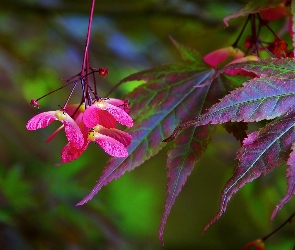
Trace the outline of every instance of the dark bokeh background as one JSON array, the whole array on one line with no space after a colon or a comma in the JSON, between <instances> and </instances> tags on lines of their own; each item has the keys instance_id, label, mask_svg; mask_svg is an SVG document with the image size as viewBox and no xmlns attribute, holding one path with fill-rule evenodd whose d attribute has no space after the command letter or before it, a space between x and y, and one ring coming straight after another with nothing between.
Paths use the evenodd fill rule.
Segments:
<instances>
[{"instance_id":1,"label":"dark bokeh background","mask_svg":"<svg viewBox=\"0 0 295 250\"><path fill-rule=\"evenodd\" d=\"M265 235L282 223L294 210L294 199L284 206L273 222L269 222L271 211L285 193L284 165L271 174L247 185L233 197L225 214L202 237L201 230L218 210L219 196L223 186L231 174L235 163L235 152L240 145L220 127L208 150L191 175L176 202L168 219L164 235L165 247L161 246L157 235L165 198L166 176L165 161L166 149L137 169L105 187L92 201L81 207L75 206L93 187L107 160L107 156L94 144L75 162L59 166L53 164L60 162L60 152L65 143L64 135L60 135L46 145L45 140L59 124L51 125L46 129L34 132L25 130L25 123L39 111L29 105L29 101L61 86L60 78L66 78L79 73L81 67L91 1L69 0L25 0L19 1L1 0L0 5L0 211L0 249L239 249L248 242ZM245 19L233 19L225 30L221 18L243 7L242 3L236 1L198 0L140 0L104 0L97 1L90 47L91 63L92 67L108 67L110 74L99 82L100 95L104 96L120 79L140 70L180 60L168 37L168 33L181 43L198 50L203 54L218 48L232 45ZM287 226L267 242L267 249L292 249L295 243L295 228L294 223ZM70 89L66 88L45 98L40 101L42 111L54 110L65 101ZM128 83L117 89L112 95L120 98L135 87L137 83ZM79 92L73 98L78 102Z\"/></svg>"}]
</instances>

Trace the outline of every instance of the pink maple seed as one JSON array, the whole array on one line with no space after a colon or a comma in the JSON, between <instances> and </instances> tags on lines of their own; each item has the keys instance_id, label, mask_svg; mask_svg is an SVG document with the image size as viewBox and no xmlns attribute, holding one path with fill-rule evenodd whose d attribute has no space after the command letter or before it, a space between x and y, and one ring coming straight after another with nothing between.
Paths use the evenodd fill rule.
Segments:
<instances>
[{"instance_id":1,"label":"pink maple seed","mask_svg":"<svg viewBox=\"0 0 295 250\"><path fill-rule=\"evenodd\" d=\"M57 120L63 123L63 124L65 128L65 133L69 143L73 144L76 148L80 148L82 147L84 143L84 139L83 135L75 121L65 112L60 110L56 110L58 111L50 111L41 113L35 116L28 121L26 126L27 130L35 130L46 127L54 121Z\"/></svg>"},{"instance_id":2,"label":"pink maple seed","mask_svg":"<svg viewBox=\"0 0 295 250\"><path fill-rule=\"evenodd\" d=\"M63 149L61 153L62 162L67 163L75 160L81 156L83 152L87 149L88 146L91 141L95 142L102 147L105 152L110 155L116 157L125 157L129 155L125 147L131 144L132 137L128 133L121 131L117 129L111 129L105 128L99 125L97 125L94 129L89 132L82 148L77 148L70 143L67 144Z\"/></svg>"},{"instance_id":3,"label":"pink maple seed","mask_svg":"<svg viewBox=\"0 0 295 250\"><path fill-rule=\"evenodd\" d=\"M86 127L91 128L95 127L98 123L99 124L107 128L112 128L116 127L116 121L114 117L106 111L104 110L99 109L93 105L88 107L83 115L83 123L84 123Z\"/></svg>"},{"instance_id":4,"label":"pink maple seed","mask_svg":"<svg viewBox=\"0 0 295 250\"><path fill-rule=\"evenodd\" d=\"M96 132L95 131L91 131L88 136L88 139L95 142L108 154L115 157L121 158L126 157L128 156L128 152L124 145L120 142L113 138Z\"/></svg>"},{"instance_id":5,"label":"pink maple seed","mask_svg":"<svg viewBox=\"0 0 295 250\"><path fill-rule=\"evenodd\" d=\"M80 148L76 148L75 145L73 145L70 143L67 144L63 149L61 153L61 158L63 163L65 163L73 161L80 157L82 154L87 148L90 142L89 138L88 140L89 129L85 126L83 122L82 121L79 125L80 130L82 133L84 137L84 143L82 147Z\"/></svg>"},{"instance_id":6,"label":"pink maple seed","mask_svg":"<svg viewBox=\"0 0 295 250\"><path fill-rule=\"evenodd\" d=\"M95 104L100 108L107 111L109 113L116 119L116 121L123 125L130 127L134 126L133 125L133 119L122 109L116 106L105 102L101 104L98 102Z\"/></svg>"},{"instance_id":7,"label":"pink maple seed","mask_svg":"<svg viewBox=\"0 0 295 250\"><path fill-rule=\"evenodd\" d=\"M133 121L131 117L122 109L116 106L101 100L96 102L85 110L83 117L83 121L84 123L88 128L92 128L99 124L103 125L100 121L100 119L104 117L100 115L102 110L106 111L110 114L111 114L114 119L121 124L130 127L134 126L133 125Z\"/></svg>"},{"instance_id":8,"label":"pink maple seed","mask_svg":"<svg viewBox=\"0 0 295 250\"><path fill-rule=\"evenodd\" d=\"M82 154L87 148L90 142L89 140L85 140L85 142L83 146L79 149L75 147L70 143L67 144L62 150L61 154L61 158L63 163L67 163L75 160L81 156Z\"/></svg>"},{"instance_id":9,"label":"pink maple seed","mask_svg":"<svg viewBox=\"0 0 295 250\"><path fill-rule=\"evenodd\" d=\"M82 121L83 112L85 111L85 108L83 104L80 105L76 104L70 104L72 105L67 105L67 107L65 109L67 113L71 116L81 129L80 125ZM64 130L64 125L62 125L50 135L46 141L47 143L51 141L63 128Z\"/></svg>"},{"instance_id":10,"label":"pink maple seed","mask_svg":"<svg viewBox=\"0 0 295 250\"><path fill-rule=\"evenodd\" d=\"M125 132L115 128L106 128L100 125L98 125L93 128L93 131L97 132L103 135L109 136L109 137L113 138L121 143L126 147L129 146L132 140L132 136L129 134Z\"/></svg>"},{"instance_id":11,"label":"pink maple seed","mask_svg":"<svg viewBox=\"0 0 295 250\"><path fill-rule=\"evenodd\" d=\"M47 111L49 112L45 112L38 114L32 118L28 121L26 126L27 130L36 130L41 128L45 128L46 127L54 121L58 119L56 117L55 115L55 111Z\"/></svg>"},{"instance_id":12,"label":"pink maple seed","mask_svg":"<svg viewBox=\"0 0 295 250\"><path fill-rule=\"evenodd\" d=\"M121 108L122 109L127 113L129 114L130 108L130 103L128 99L123 100L114 98L109 98L105 100L104 101L106 102Z\"/></svg>"}]
</instances>

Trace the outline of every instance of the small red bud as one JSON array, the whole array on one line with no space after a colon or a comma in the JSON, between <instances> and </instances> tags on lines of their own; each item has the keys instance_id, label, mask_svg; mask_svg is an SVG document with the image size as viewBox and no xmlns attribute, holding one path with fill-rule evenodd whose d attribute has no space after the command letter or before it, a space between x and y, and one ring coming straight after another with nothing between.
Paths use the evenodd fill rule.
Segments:
<instances>
[{"instance_id":1,"label":"small red bud","mask_svg":"<svg viewBox=\"0 0 295 250\"><path fill-rule=\"evenodd\" d=\"M108 68L102 67L98 69L99 76L100 74L103 78L104 77L110 72L108 72Z\"/></svg>"},{"instance_id":2,"label":"small red bud","mask_svg":"<svg viewBox=\"0 0 295 250\"><path fill-rule=\"evenodd\" d=\"M33 99L30 101L30 105L34 106L32 107L37 107L39 109L40 108L40 104L38 103L36 99Z\"/></svg>"},{"instance_id":3,"label":"small red bud","mask_svg":"<svg viewBox=\"0 0 295 250\"><path fill-rule=\"evenodd\" d=\"M247 37L244 44L245 48L249 49L250 48L254 46L256 42L256 39L255 39L251 36L250 35L248 36Z\"/></svg>"}]
</instances>

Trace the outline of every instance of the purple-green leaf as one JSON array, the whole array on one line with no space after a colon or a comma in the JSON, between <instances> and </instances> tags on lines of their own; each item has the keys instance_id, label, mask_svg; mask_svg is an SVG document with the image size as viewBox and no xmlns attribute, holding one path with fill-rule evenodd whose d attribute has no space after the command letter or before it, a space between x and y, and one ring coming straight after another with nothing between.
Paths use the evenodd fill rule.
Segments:
<instances>
[{"instance_id":1,"label":"purple-green leaf","mask_svg":"<svg viewBox=\"0 0 295 250\"><path fill-rule=\"evenodd\" d=\"M168 172L167 195L164 207L164 211L159 230L159 237L163 244L163 235L165 223L173 205L182 188L195 165L202 155L210 141L215 129L211 124L203 127L194 128L184 131L179 136L171 147L168 153L167 164ZM202 113L220 98L236 86L242 83L228 76L221 76L214 80L211 85L207 85L200 89L191 96L191 102L195 105L187 108L187 113L186 117L189 118Z\"/></svg>"},{"instance_id":2,"label":"purple-green leaf","mask_svg":"<svg viewBox=\"0 0 295 250\"><path fill-rule=\"evenodd\" d=\"M293 1L291 1L291 6L292 22L292 30L294 31L295 29L295 2ZM294 50L295 52L295 32L293 32L292 36L293 46L293 52L295 55Z\"/></svg>"},{"instance_id":3,"label":"purple-green leaf","mask_svg":"<svg viewBox=\"0 0 295 250\"><path fill-rule=\"evenodd\" d=\"M127 77L124 81L139 80L144 79L149 81L136 89L127 96L131 103L130 115L134 118L134 126L126 131L132 135L132 142L128 148L129 156L126 158L111 158L97 183L89 195L77 204L81 205L89 201L100 189L111 181L119 178L126 172L134 169L159 152L165 145L162 141L166 136L170 134L177 123L182 119L186 119L186 115L189 114L190 108L193 104L189 95L200 92L200 96L204 93L192 86L200 84L213 74L213 70L198 71L191 63L189 64L166 65L157 68L140 72Z\"/></svg>"},{"instance_id":4,"label":"purple-green leaf","mask_svg":"<svg viewBox=\"0 0 295 250\"><path fill-rule=\"evenodd\" d=\"M197 126L209 124L218 124L228 122L238 122L242 121L247 122L254 122L273 119L286 113L289 109L295 105L295 85L293 80L284 80L265 78L255 78L243 84L243 87L236 89L226 96L218 103L214 105L204 114L194 119L181 123L170 137L166 138L165 141L169 141L175 138L180 130L193 126Z\"/></svg>"},{"instance_id":5,"label":"purple-green leaf","mask_svg":"<svg viewBox=\"0 0 295 250\"><path fill-rule=\"evenodd\" d=\"M248 137L243 141L243 145L237 153L237 158L239 163L235 169L233 175L226 184L222 192L220 204L220 209L217 215L205 226L204 231L213 223L220 218L220 217L225 211L228 203L232 196L236 192L247 183L257 179L262 174L266 175L272 171L276 167L284 163L288 157L292 144L295 139L295 132L294 128L295 122L295 113L287 113L284 117L280 117L268 124L259 131L254 132L248 135ZM294 181L292 177L289 184L291 189ZM291 175L294 177L294 171Z\"/></svg>"},{"instance_id":6,"label":"purple-green leaf","mask_svg":"<svg viewBox=\"0 0 295 250\"><path fill-rule=\"evenodd\" d=\"M168 152L167 165L168 170L167 195L164 207L164 212L162 217L161 224L159 230L159 237L162 243L164 242L163 239L164 227L166 223L168 216L175 201L180 192L188 177L191 173L196 163L200 158L202 154L206 149L208 144L215 129L212 125L209 125L201 127L195 128L191 128L181 133L179 137L175 140L174 144Z\"/></svg>"},{"instance_id":7,"label":"purple-green leaf","mask_svg":"<svg viewBox=\"0 0 295 250\"><path fill-rule=\"evenodd\" d=\"M295 196L295 144L293 143L292 147L292 151L289 158L287 162L288 166L287 171L286 169L287 184L288 188L285 196L279 203L275 208L271 216L271 219L273 219L278 211L282 208L282 206L288 202L292 197L294 194Z\"/></svg>"},{"instance_id":8,"label":"purple-green leaf","mask_svg":"<svg viewBox=\"0 0 295 250\"><path fill-rule=\"evenodd\" d=\"M130 114L134 120L134 126L126 130L132 135L132 142L128 148L129 156L125 158L111 158L108 164L105 168L98 182L89 194L80 202L76 205L81 205L89 201L100 189L111 181L120 177L126 172L132 170L159 152L165 145L162 140L173 131L174 126L183 119L187 119L191 117L191 111L198 99L202 98L205 89L197 89L193 87L199 85L212 76L214 72L212 68L204 66L202 59L198 53L186 48L178 43L173 38L173 41L180 53L187 61L186 63L172 64L160 66L133 74L122 80L117 86L125 82L137 80L144 80L146 83L137 88L127 96L131 103L131 109Z\"/></svg>"},{"instance_id":9,"label":"purple-green leaf","mask_svg":"<svg viewBox=\"0 0 295 250\"><path fill-rule=\"evenodd\" d=\"M208 80L202 84L205 85L213 81L217 77L221 74L229 70L244 70L255 74L258 77L263 78L282 79L280 80L286 79L288 80L295 79L295 63L294 58L284 58L280 59L274 58L269 59L264 59L257 61L252 61L254 60L243 62L230 64L220 69L217 69L210 79L206 79ZM234 76L237 77L239 76Z\"/></svg>"},{"instance_id":10,"label":"purple-green leaf","mask_svg":"<svg viewBox=\"0 0 295 250\"><path fill-rule=\"evenodd\" d=\"M205 65L202 59L197 52L187 48L173 40L175 45L186 62L184 63L165 65L142 71L131 75L122 80L119 84L130 81L139 80L147 81L127 96L131 103L130 110L130 114L134 121L134 126L126 130L132 137L132 141L128 148L129 155L125 158L111 158L97 183L90 193L81 201L76 205L81 205L91 200L96 193L104 186L113 180L117 179L127 172L139 166L151 157L156 155L166 144L161 141L169 135L180 121L191 119L203 113L221 98L244 81L244 78L221 75L215 78L211 78L215 70ZM168 172L167 194L162 221L159 230L159 236L162 242L165 223L176 198L180 192L188 177L210 141L215 129L211 124L200 128L193 128L183 132L177 140L177 143L172 144L168 154L167 164ZM203 86L203 82L207 82L207 84ZM195 86L202 86L198 88Z\"/></svg>"},{"instance_id":11,"label":"purple-green leaf","mask_svg":"<svg viewBox=\"0 0 295 250\"><path fill-rule=\"evenodd\" d=\"M202 67L206 68L208 67L200 55L196 50L189 48L183 45L178 42L171 36L169 36L170 40L172 41L174 45L177 49L183 59L187 61L193 62L193 63L198 65L199 68L203 68Z\"/></svg>"},{"instance_id":12,"label":"purple-green leaf","mask_svg":"<svg viewBox=\"0 0 295 250\"><path fill-rule=\"evenodd\" d=\"M137 73L128 77L123 81L139 80L144 79L149 81L136 89L127 97L131 102L131 115L134 119L134 126L126 131L132 135L132 144L128 148L129 156L126 158L111 158L108 164L105 168L98 182L89 194L80 202L76 205L81 205L91 200L96 193L104 186L113 180L117 179L122 176L125 172L131 171L156 154L166 145L162 140L171 133L176 125L182 120L190 119L202 113L214 103L215 103L240 83L236 78L233 82L231 77L221 75L211 83L201 88L196 88L193 86L200 85L214 74L214 69L201 70L197 70L197 65L190 62L186 64L176 64L163 66ZM162 242L164 226L172 206L191 172L195 164L200 158L203 152L206 148L213 134L214 128L210 125L199 128L193 128L189 131L184 131L182 135L178 138L178 144L173 144L169 152L167 163L168 172L167 195L165 203L164 212L159 231L159 236Z\"/></svg>"},{"instance_id":13,"label":"purple-green leaf","mask_svg":"<svg viewBox=\"0 0 295 250\"><path fill-rule=\"evenodd\" d=\"M219 73L221 73L227 70L241 69L254 73L260 77L262 78L283 79L289 79L287 80L295 79L295 63L294 58L284 58L280 59L273 58L269 59L265 59L258 61L249 61L241 63L231 64L221 69Z\"/></svg>"}]
</instances>

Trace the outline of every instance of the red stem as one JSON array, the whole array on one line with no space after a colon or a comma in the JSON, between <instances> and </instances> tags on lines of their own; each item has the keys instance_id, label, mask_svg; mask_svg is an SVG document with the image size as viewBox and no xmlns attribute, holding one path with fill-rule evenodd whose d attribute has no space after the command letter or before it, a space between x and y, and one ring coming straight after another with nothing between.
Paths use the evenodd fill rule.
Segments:
<instances>
[{"instance_id":1,"label":"red stem","mask_svg":"<svg viewBox=\"0 0 295 250\"><path fill-rule=\"evenodd\" d=\"M92 24L93 18L94 8L95 4L95 0L92 0L92 4L91 7L89 20L87 34L85 46L83 61L81 73L82 77L84 73L84 72L87 67L88 61L88 50L90 42L90 37Z\"/></svg>"},{"instance_id":2,"label":"red stem","mask_svg":"<svg viewBox=\"0 0 295 250\"><path fill-rule=\"evenodd\" d=\"M82 88L84 93L83 94L83 95L85 99L85 107L92 104L89 104L89 100L88 87L89 75L88 77L89 71L89 55L88 51L90 42L90 37L92 24L93 18L94 8L95 4L95 0L92 0L91 8L90 13L88 25L86 40L85 45L84 54L81 72L80 74L80 78L83 78L81 82ZM88 103L86 103L86 101L88 98ZM85 75L85 79L84 77Z\"/></svg>"},{"instance_id":3,"label":"red stem","mask_svg":"<svg viewBox=\"0 0 295 250\"><path fill-rule=\"evenodd\" d=\"M88 73L89 67L89 55L88 51L90 42L91 26L92 27L93 16L95 4L95 0L92 0L92 1L89 20L88 25L86 40L85 45L84 54L81 72L80 73L80 78L83 91L83 98L88 99L88 87L89 71ZM76 87L77 83L76 83L65 103L63 107L64 108L66 107L73 92L75 87ZM85 104L86 106L86 101Z\"/></svg>"}]
</instances>

